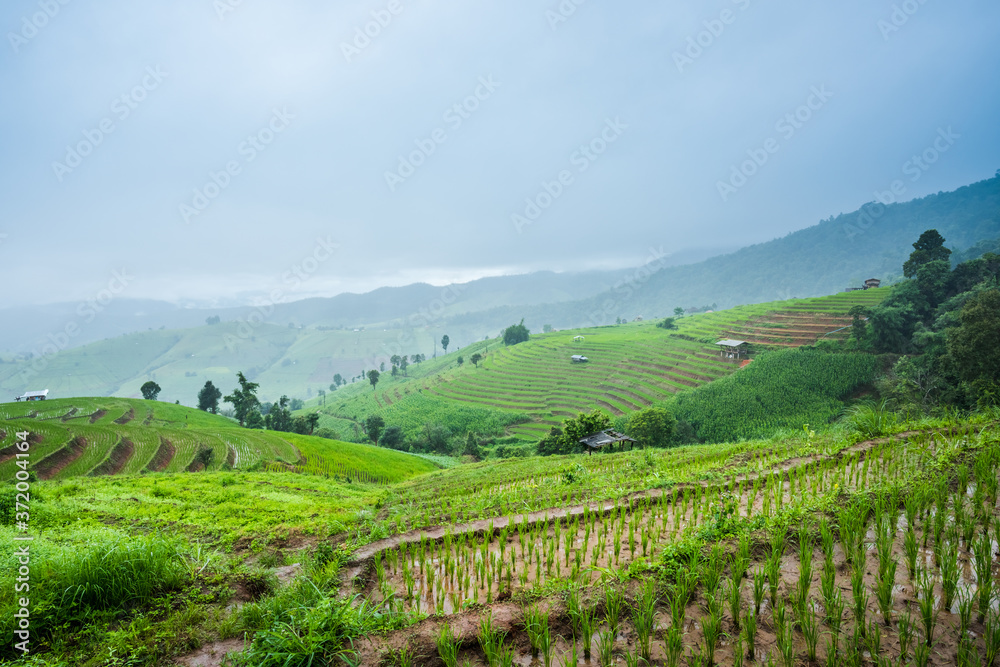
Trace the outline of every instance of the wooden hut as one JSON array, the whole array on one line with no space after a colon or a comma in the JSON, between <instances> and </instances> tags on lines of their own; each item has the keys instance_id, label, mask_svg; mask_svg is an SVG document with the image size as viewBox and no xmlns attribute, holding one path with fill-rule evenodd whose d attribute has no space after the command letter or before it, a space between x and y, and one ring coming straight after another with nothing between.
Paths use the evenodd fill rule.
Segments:
<instances>
[{"instance_id":1,"label":"wooden hut","mask_svg":"<svg viewBox=\"0 0 1000 667\"><path fill-rule=\"evenodd\" d=\"M618 445L622 450L627 442L630 449L638 441L628 436L620 433L612 429L607 429L587 436L578 441L589 454L593 454L594 451L599 451L606 447Z\"/></svg>"}]
</instances>

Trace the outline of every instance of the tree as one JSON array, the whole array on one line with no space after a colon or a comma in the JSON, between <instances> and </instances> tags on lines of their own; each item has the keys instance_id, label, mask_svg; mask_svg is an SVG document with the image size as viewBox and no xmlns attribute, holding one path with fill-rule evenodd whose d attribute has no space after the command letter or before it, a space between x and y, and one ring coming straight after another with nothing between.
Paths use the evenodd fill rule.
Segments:
<instances>
[{"instance_id":1,"label":"tree","mask_svg":"<svg viewBox=\"0 0 1000 667\"><path fill-rule=\"evenodd\" d=\"M911 278L916 277L920 267L930 262L938 260L948 260L952 251L944 246L945 238L935 229L930 229L922 233L917 242L913 243L914 250L903 266L904 277Z\"/></svg>"},{"instance_id":2,"label":"tree","mask_svg":"<svg viewBox=\"0 0 1000 667\"><path fill-rule=\"evenodd\" d=\"M530 332L524 325L523 317L521 321L518 325L512 325L503 330L502 336L504 345L511 346L528 340Z\"/></svg>"},{"instance_id":3,"label":"tree","mask_svg":"<svg viewBox=\"0 0 1000 667\"><path fill-rule=\"evenodd\" d=\"M550 333L554 330L551 324L544 324L543 327L543 333Z\"/></svg>"},{"instance_id":4,"label":"tree","mask_svg":"<svg viewBox=\"0 0 1000 667\"><path fill-rule=\"evenodd\" d=\"M285 432L291 431L293 426L293 421L289 407L289 400L286 395L282 395L278 402L273 405L265 418L265 425L270 430Z\"/></svg>"},{"instance_id":5,"label":"tree","mask_svg":"<svg viewBox=\"0 0 1000 667\"><path fill-rule=\"evenodd\" d=\"M441 344L445 354L447 353L447 349L450 342L450 339L448 335L444 335L441 340Z\"/></svg>"},{"instance_id":6,"label":"tree","mask_svg":"<svg viewBox=\"0 0 1000 667\"><path fill-rule=\"evenodd\" d=\"M372 442L376 444L379 442L379 437L385 425L384 419L379 415L370 415L364 420L363 425L364 431Z\"/></svg>"},{"instance_id":7,"label":"tree","mask_svg":"<svg viewBox=\"0 0 1000 667\"><path fill-rule=\"evenodd\" d=\"M665 329L676 329L677 327L674 317L667 317L656 325L657 327Z\"/></svg>"},{"instance_id":8,"label":"tree","mask_svg":"<svg viewBox=\"0 0 1000 667\"><path fill-rule=\"evenodd\" d=\"M380 363L380 369L379 367L380 372L385 372L385 365L384 361Z\"/></svg>"},{"instance_id":9,"label":"tree","mask_svg":"<svg viewBox=\"0 0 1000 667\"><path fill-rule=\"evenodd\" d=\"M860 344L866 339L866 324L869 314L869 309L862 305L855 305L850 308L848 314L852 316L852 334L855 341Z\"/></svg>"},{"instance_id":10,"label":"tree","mask_svg":"<svg viewBox=\"0 0 1000 667\"><path fill-rule=\"evenodd\" d=\"M215 325L220 323L221 317L217 315L208 317L205 321L207 325Z\"/></svg>"},{"instance_id":11,"label":"tree","mask_svg":"<svg viewBox=\"0 0 1000 667\"><path fill-rule=\"evenodd\" d=\"M140 387L140 391L144 399L149 400L156 400L162 388L154 381L151 380L146 382Z\"/></svg>"},{"instance_id":12,"label":"tree","mask_svg":"<svg viewBox=\"0 0 1000 667\"><path fill-rule=\"evenodd\" d=\"M961 312L961 326L950 331L948 337L948 349L950 356L970 398L981 405L1000 405L1000 354L996 354L1000 346L1000 291L994 288L980 292L966 302Z\"/></svg>"},{"instance_id":13,"label":"tree","mask_svg":"<svg viewBox=\"0 0 1000 667\"><path fill-rule=\"evenodd\" d=\"M325 405L325 399L326 391L320 388L317 392L320 399L322 405Z\"/></svg>"},{"instance_id":14,"label":"tree","mask_svg":"<svg viewBox=\"0 0 1000 667\"><path fill-rule=\"evenodd\" d=\"M222 396L222 392L209 380L205 384L198 394L198 409L214 414L218 414L219 401Z\"/></svg>"},{"instance_id":15,"label":"tree","mask_svg":"<svg viewBox=\"0 0 1000 667\"><path fill-rule=\"evenodd\" d=\"M456 361L458 366L462 366L464 362L464 359L461 355L457 357Z\"/></svg>"},{"instance_id":16,"label":"tree","mask_svg":"<svg viewBox=\"0 0 1000 667\"><path fill-rule=\"evenodd\" d=\"M406 370L409 364L405 355L400 356L400 362L399 367L406 376Z\"/></svg>"},{"instance_id":17,"label":"tree","mask_svg":"<svg viewBox=\"0 0 1000 667\"><path fill-rule=\"evenodd\" d=\"M482 359L482 355L478 352L471 355L470 360L478 369L478 364Z\"/></svg>"},{"instance_id":18,"label":"tree","mask_svg":"<svg viewBox=\"0 0 1000 667\"><path fill-rule=\"evenodd\" d=\"M246 418L246 427L252 429L263 429L266 427L265 418L258 409L253 409Z\"/></svg>"},{"instance_id":19,"label":"tree","mask_svg":"<svg viewBox=\"0 0 1000 667\"><path fill-rule=\"evenodd\" d=\"M472 457L479 461L482 457L482 456L478 440L473 432L470 431L467 435L466 442L463 451L463 455Z\"/></svg>"},{"instance_id":20,"label":"tree","mask_svg":"<svg viewBox=\"0 0 1000 667\"><path fill-rule=\"evenodd\" d=\"M391 366L395 369L399 366L401 362L401 358L399 354L395 354L390 357Z\"/></svg>"},{"instance_id":21,"label":"tree","mask_svg":"<svg viewBox=\"0 0 1000 667\"><path fill-rule=\"evenodd\" d=\"M578 441L584 437L612 427L610 417L598 408L589 414L579 413L577 417L565 420L562 429L552 428L549 435L538 443L537 450L540 455L563 454L569 454L577 451L580 445Z\"/></svg>"},{"instance_id":22,"label":"tree","mask_svg":"<svg viewBox=\"0 0 1000 667\"><path fill-rule=\"evenodd\" d=\"M681 307L675 307L673 311L674 316L677 318L683 317L684 313L684 309Z\"/></svg>"},{"instance_id":23,"label":"tree","mask_svg":"<svg viewBox=\"0 0 1000 667\"><path fill-rule=\"evenodd\" d=\"M336 373L333 378L334 382L331 387L331 391L336 390L340 385L344 384L344 380L340 373Z\"/></svg>"},{"instance_id":24,"label":"tree","mask_svg":"<svg viewBox=\"0 0 1000 667\"><path fill-rule=\"evenodd\" d=\"M677 421L670 412L663 408L649 407L632 413L629 417L627 424L627 430L630 435L636 438L641 446L665 446L671 438Z\"/></svg>"},{"instance_id":25,"label":"tree","mask_svg":"<svg viewBox=\"0 0 1000 667\"><path fill-rule=\"evenodd\" d=\"M223 400L233 405L236 418L241 426L245 425L249 416L255 412L259 415L260 403L256 395L259 384L249 381L241 371L237 375L239 385L239 389L234 389L230 395L224 397Z\"/></svg>"},{"instance_id":26,"label":"tree","mask_svg":"<svg viewBox=\"0 0 1000 667\"><path fill-rule=\"evenodd\" d=\"M367 376L368 380L372 386L374 390L379 380L380 374L378 370L374 369L368 371Z\"/></svg>"},{"instance_id":27,"label":"tree","mask_svg":"<svg viewBox=\"0 0 1000 667\"><path fill-rule=\"evenodd\" d=\"M400 426L388 426L382 434L379 441L380 446L391 449L398 450L403 450L405 447L405 436Z\"/></svg>"}]
</instances>

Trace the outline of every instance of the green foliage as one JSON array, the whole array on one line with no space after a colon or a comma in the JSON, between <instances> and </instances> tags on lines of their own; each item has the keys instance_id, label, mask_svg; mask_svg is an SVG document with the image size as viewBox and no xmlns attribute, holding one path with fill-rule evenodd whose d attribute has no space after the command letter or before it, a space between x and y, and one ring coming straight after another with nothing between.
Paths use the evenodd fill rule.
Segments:
<instances>
[{"instance_id":1,"label":"green foliage","mask_svg":"<svg viewBox=\"0 0 1000 667\"><path fill-rule=\"evenodd\" d=\"M251 413L260 411L260 402L256 395L259 384L248 380L242 371L237 373L237 379L239 384L239 388L234 390L230 395L225 396L223 400L230 403L234 406L235 415L241 426L245 424Z\"/></svg>"},{"instance_id":2,"label":"green foliage","mask_svg":"<svg viewBox=\"0 0 1000 667\"><path fill-rule=\"evenodd\" d=\"M505 345L510 346L525 342L529 339L530 332L524 325L523 317L519 324L512 325L504 329L502 336L503 341Z\"/></svg>"},{"instance_id":3,"label":"green foliage","mask_svg":"<svg viewBox=\"0 0 1000 667\"><path fill-rule=\"evenodd\" d=\"M198 394L198 400L197 405L198 409L213 414L217 414L219 409L219 401L222 396L222 392L213 384L211 380L208 380Z\"/></svg>"},{"instance_id":4,"label":"green foliage","mask_svg":"<svg viewBox=\"0 0 1000 667\"><path fill-rule=\"evenodd\" d=\"M666 446L671 439L676 421L672 415L666 409L657 407L650 407L630 414L627 423L627 433L637 439L642 446Z\"/></svg>"},{"instance_id":5,"label":"green foliage","mask_svg":"<svg viewBox=\"0 0 1000 667\"><path fill-rule=\"evenodd\" d=\"M872 355L860 353L826 353L805 349L764 352L748 366L733 375L678 395L667 407L676 418L691 423L700 440L714 442L762 437L779 428L799 428L803 423L820 424L828 422L838 415L842 408L842 400L859 387L874 381L878 368L878 359Z\"/></svg>"},{"instance_id":6,"label":"green foliage","mask_svg":"<svg viewBox=\"0 0 1000 667\"><path fill-rule=\"evenodd\" d=\"M984 406L1000 404L1000 290L991 289L977 294L966 303L961 312L961 326L948 331L948 351L959 376L965 384L969 396Z\"/></svg>"},{"instance_id":7,"label":"green foliage","mask_svg":"<svg viewBox=\"0 0 1000 667\"><path fill-rule=\"evenodd\" d=\"M140 392L145 400L156 400L162 388L154 381L151 380L144 383L140 388Z\"/></svg>"},{"instance_id":8,"label":"green foliage","mask_svg":"<svg viewBox=\"0 0 1000 667\"><path fill-rule=\"evenodd\" d=\"M538 455L567 454L574 453L580 449L579 440L584 437L611 427L611 421L607 414L597 409L588 414L580 412L576 418L569 418L564 421L562 429L553 428L549 435L537 444Z\"/></svg>"},{"instance_id":9,"label":"green foliage","mask_svg":"<svg viewBox=\"0 0 1000 667\"><path fill-rule=\"evenodd\" d=\"M876 438L891 434L895 429L898 422L897 415L888 408L884 398L879 403L868 402L854 406L848 411L847 420L852 431L865 439Z\"/></svg>"},{"instance_id":10,"label":"green foliage","mask_svg":"<svg viewBox=\"0 0 1000 667\"><path fill-rule=\"evenodd\" d=\"M677 329L677 325L674 317L667 317L655 325L659 328L670 330L671 329Z\"/></svg>"},{"instance_id":11,"label":"green foliage","mask_svg":"<svg viewBox=\"0 0 1000 667\"><path fill-rule=\"evenodd\" d=\"M385 420L379 415L370 415L364 420L363 425L365 432L373 443L378 443L380 436L385 425Z\"/></svg>"},{"instance_id":12,"label":"green foliage","mask_svg":"<svg viewBox=\"0 0 1000 667\"><path fill-rule=\"evenodd\" d=\"M913 243L914 250L907 261L903 265L903 273L905 277L910 278L917 276L920 268L929 263L942 260L947 261L951 253L950 249L944 247L944 237L935 229L931 229L922 233L917 242Z\"/></svg>"}]
</instances>

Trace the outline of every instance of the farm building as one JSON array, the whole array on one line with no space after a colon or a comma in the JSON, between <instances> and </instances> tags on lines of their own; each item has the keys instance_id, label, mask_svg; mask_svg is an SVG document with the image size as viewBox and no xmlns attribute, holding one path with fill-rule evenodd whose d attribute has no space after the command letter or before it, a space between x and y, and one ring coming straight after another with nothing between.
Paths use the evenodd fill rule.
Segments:
<instances>
[{"instance_id":1,"label":"farm building","mask_svg":"<svg viewBox=\"0 0 1000 667\"><path fill-rule=\"evenodd\" d=\"M731 359L737 360L745 356L748 351L748 345L746 341L730 339L725 339L717 341L716 345L720 346L721 350L721 356Z\"/></svg>"},{"instance_id":2,"label":"farm building","mask_svg":"<svg viewBox=\"0 0 1000 667\"><path fill-rule=\"evenodd\" d=\"M627 442L630 449L637 441L634 439L611 429L607 429L587 436L578 441L590 455L595 451L599 451L605 447L619 445L622 449Z\"/></svg>"},{"instance_id":3,"label":"farm building","mask_svg":"<svg viewBox=\"0 0 1000 667\"><path fill-rule=\"evenodd\" d=\"M580 355L572 355L570 360L574 363L582 363L590 361L586 356Z\"/></svg>"},{"instance_id":4,"label":"farm building","mask_svg":"<svg viewBox=\"0 0 1000 667\"><path fill-rule=\"evenodd\" d=\"M880 286L880 279L871 278L864 281L863 286L861 287L850 287L843 290L846 292L859 291L877 288Z\"/></svg>"},{"instance_id":5,"label":"farm building","mask_svg":"<svg viewBox=\"0 0 1000 667\"><path fill-rule=\"evenodd\" d=\"M46 389L41 391L35 391L25 392L22 396L15 397L15 401L38 401L45 400L50 390Z\"/></svg>"}]
</instances>

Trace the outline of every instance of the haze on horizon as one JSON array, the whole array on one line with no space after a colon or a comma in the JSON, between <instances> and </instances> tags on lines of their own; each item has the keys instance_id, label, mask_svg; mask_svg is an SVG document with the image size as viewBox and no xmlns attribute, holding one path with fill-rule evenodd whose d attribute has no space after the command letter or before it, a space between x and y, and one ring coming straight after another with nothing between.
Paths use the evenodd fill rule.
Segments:
<instances>
[{"instance_id":1,"label":"haze on horizon","mask_svg":"<svg viewBox=\"0 0 1000 667\"><path fill-rule=\"evenodd\" d=\"M711 3L637 2L625 6L582 0L469 4L398 0L374 0L333 6L313 1L284 5L243 0L192 0L149 6L115 0L96 6L62 0L18 0L0 9L4 33L0 221L0 277L10 286L0 307L82 300L107 287L117 271L128 272L123 297L205 302L246 299L283 285L288 272L314 266L289 297L325 296L421 281L439 283L542 269L565 271L632 266L648 262L652 247L675 253L764 242L858 207L900 180L902 201L992 177L999 166L997 2L920 0L769 5L753 0L715 0Z\"/></svg>"}]
</instances>

